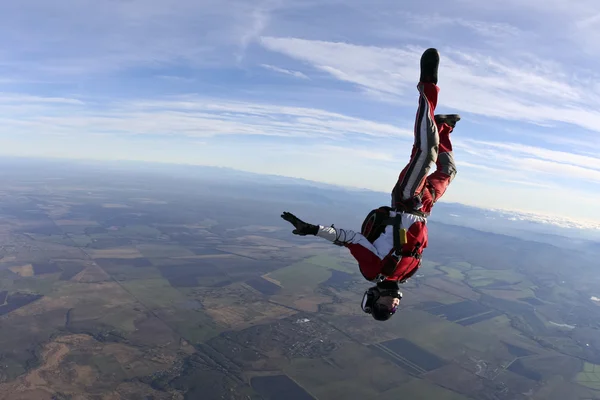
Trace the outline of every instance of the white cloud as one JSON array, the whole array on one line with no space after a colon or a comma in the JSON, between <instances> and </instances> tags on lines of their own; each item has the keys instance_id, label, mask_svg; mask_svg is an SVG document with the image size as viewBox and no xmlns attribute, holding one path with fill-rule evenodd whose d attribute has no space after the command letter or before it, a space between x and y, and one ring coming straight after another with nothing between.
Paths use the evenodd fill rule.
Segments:
<instances>
[{"instance_id":1,"label":"white cloud","mask_svg":"<svg viewBox=\"0 0 600 400\"><path fill-rule=\"evenodd\" d=\"M443 48L440 66L440 105L457 110L492 117L542 123L550 121L565 122L595 131L600 131L599 96L582 85L570 82L568 74L556 65L545 60L523 59L509 61L471 52L466 52L450 48ZM391 48L292 38L262 37L261 42L265 48L308 63L340 80L384 93L399 96L407 94L407 89L414 89L418 78L419 60L423 49L410 46L402 48Z\"/></svg>"},{"instance_id":2,"label":"white cloud","mask_svg":"<svg viewBox=\"0 0 600 400\"><path fill-rule=\"evenodd\" d=\"M260 42L268 49L279 52L309 63L315 67L330 74L340 80L355 83L365 87L383 92L398 94L402 92L410 86L415 86L418 79L418 70L413 67L418 64L420 53L416 50L388 49L322 41L313 41L295 38L262 37ZM406 79L412 76L412 80Z\"/></svg>"},{"instance_id":3,"label":"white cloud","mask_svg":"<svg viewBox=\"0 0 600 400\"><path fill-rule=\"evenodd\" d=\"M0 104L20 105L21 104L39 104L50 103L72 105L82 105L85 103L81 100L72 98L55 97L39 96L35 96L22 94L0 93Z\"/></svg>"},{"instance_id":4,"label":"white cloud","mask_svg":"<svg viewBox=\"0 0 600 400\"><path fill-rule=\"evenodd\" d=\"M549 184L539 183L531 181L518 180L512 179L503 179L502 182L510 183L514 183L514 184L527 186L534 187L549 189L555 187Z\"/></svg>"},{"instance_id":5,"label":"white cloud","mask_svg":"<svg viewBox=\"0 0 600 400\"><path fill-rule=\"evenodd\" d=\"M563 181L572 183L587 182L593 184L600 182L600 158L530 146L514 143L506 143L472 140L461 141L459 147L483 162L501 167L501 172L497 175L501 177L507 174L512 174L514 181L529 182L533 185L548 185L548 180L555 180L563 177ZM555 181L551 186L559 190L565 190Z\"/></svg>"},{"instance_id":6,"label":"white cloud","mask_svg":"<svg viewBox=\"0 0 600 400\"><path fill-rule=\"evenodd\" d=\"M540 172L556 177L562 177L573 180L581 180L590 182L600 183L600 171L582 167L543 160L530 158L520 159L515 158L516 166L525 170Z\"/></svg>"},{"instance_id":7,"label":"white cloud","mask_svg":"<svg viewBox=\"0 0 600 400\"><path fill-rule=\"evenodd\" d=\"M494 168L493 168L487 165L479 164L472 163L461 160L460 160L456 162L457 168L460 168L462 171L462 168L466 167L467 168L471 168L490 172L493 171L498 172L501 170Z\"/></svg>"},{"instance_id":8,"label":"white cloud","mask_svg":"<svg viewBox=\"0 0 600 400\"><path fill-rule=\"evenodd\" d=\"M309 79L308 76L301 72L282 68L276 66L265 64L261 64L261 67L268 69L272 71L292 76L297 78L304 79Z\"/></svg>"},{"instance_id":9,"label":"white cloud","mask_svg":"<svg viewBox=\"0 0 600 400\"><path fill-rule=\"evenodd\" d=\"M397 156L390 152L385 152L372 149L361 148L357 148L350 145L346 146L339 146L326 145L322 146L317 146L312 154L324 157L344 157L351 162L360 162L360 160L374 161L395 162L397 161ZM407 151L409 148L407 145L406 147Z\"/></svg>"},{"instance_id":10,"label":"white cloud","mask_svg":"<svg viewBox=\"0 0 600 400\"><path fill-rule=\"evenodd\" d=\"M489 211L499 212L504 217L509 217L515 220L527 221L553 225L565 228L600 230L600 222L588 221L572 218L562 215L555 215L531 212L511 210L502 208L493 208Z\"/></svg>"},{"instance_id":11,"label":"white cloud","mask_svg":"<svg viewBox=\"0 0 600 400\"><path fill-rule=\"evenodd\" d=\"M412 132L395 126L312 108L294 107L220 100L190 96L164 100L125 101L102 104L102 112L93 107L85 107L84 103L76 99L51 98L9 95L0 97L0 114L5 115L19 115L19 118L3 117L0 132L11 134L38 132L82 136L92 133L100 133L130 135L167 135L193 137L212 137L220 135L251 135L302 138L340 139L352 134L367 137L397 137L412 138Z\"/></svg>"},{"instance_id":12,"label":"white cloud","mask_svg":"<svg viewBox=\"0 0 600 400\"><path fill-rule=\"evenodd\" d=\"M0 16L0 33L7 43L13 43L12 47L0 53L0 66L3 70L39 76L75 75L79 77L94 74L118 71L135 67L169 67L179 65L201 65L216 66L225 63L233 64L241 59L247 48L268 24L273 6L267 2L248 2L241 0L184 0L172 3L155 0L105 1L82 0L75 2L67 0L56 0L49 3L42 0L25 0L4 4Z\"/></svg>"},{"instance_id":13,"label":"white cloud","mask_svg":"<svg viewBox=\"0 0 600 400\"><path fill-rule=\"evenodd\" d=\"M158 75L157 78L167 81L178 82L184 82L188 83L197 81L196 80L196 79L184 77L183 76L167 75Z\"/></svg>"},{"instance_id":14,"label":"white cloud","mask_svg":"<svg viewBox=\"0 0 600 400\"><path fill-rule=\"evenodd\" d=\"M248 45L259 37L267 25L270 17L268 8L262 7L257 7L250 12L249 19L252 22L249 26L241 28L240 37L240 48L236 57L238 64L243 60Z\"/></svg>"},{"instance_id":15,"label":"white cloud","mask_svg":"<svg viewBox=\"0 0 600 400\"><path fill-rule=\"evenodd\" d=\"M508 151L512 153L516 156L526 155L563 164L569 164L580 167L600 170L600 158L587 155L582 155L561 151L551 150L546 148L523 145L518 143L481 141L477 140L466 140L466 142L494 151Z\"/></svg>"},{"instance_id":16,"label":"white cloud","mask_svg":"<svg viewBox=\"0 0 600 400\"><path fill-rule=\"evenodd\" d=\"M525 32L512 25L505 23L494 22L478 20L468 20L464 18L453 16L442 15L437 12L424 14L402 13L408 22L412 24L412 28L425 31L430 30L439 30L444 29L448 26L457 26L465 28L480 36L496 40L507 39L511 39L525 34Z\"/></svg>"}]
</instances>

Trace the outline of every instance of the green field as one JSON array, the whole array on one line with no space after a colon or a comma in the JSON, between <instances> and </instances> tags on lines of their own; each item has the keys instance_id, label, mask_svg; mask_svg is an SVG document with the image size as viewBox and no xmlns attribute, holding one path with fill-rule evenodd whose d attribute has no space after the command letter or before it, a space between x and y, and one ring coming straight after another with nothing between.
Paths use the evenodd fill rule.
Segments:
<instances>
[{"instance_id":1,"label":"green field","mask_svg":"<svg viewBox=\"0 0 600 400\"><path fill-rule=\"evenodd\" d=\"M53 291L65 284L58 279L59 273L55 273L53 274L39 276L23 277L16 279L13 281L7 280L6 282L2 282L2 289L5 290L24 291L44 295L51 295Z\"/></svg>"},{"instance_id":2,"label":"green field","mask_svg":"<svg viewBox=\"0 0 600 400\"><path fill-rule=\"evenodd\" d=\"M467 280L467 283L473 287L477 288L486 286L494 283L496 281L493 279L481 277L480 278L476 278L470 279Z\"/></svg>"},{"instance_id":3,"label":"green field","mask_svg":"<svg viewBox=\"0 0 600 400\"><path fill-rule=\"evenodd\" d=\"M592 389L600 391L600 365L593 364L588 362L584 362L583 370L576 375L575 380L578 383Z\"/></svg>"},{"instance_id":4,"label":"green field","mask_svg":"<svg viewBox=\"0 0 600 400\"><path fill-rule=\"evenodd\" d=\"M195 253L182 246L172 245L143 244L135 246L143 256L149 258L160 258L177 257L194 256Z\"/></svg>"},{"instance_id":5,"label":"green field","mask_svg":"<svg viewBox=\"0 0 600 400\"><path fill-rule=\"evenodd\" d=\"M465 279L465 277L461 270L457 269L447 266L439 266L441 267L437 267L442 271L451 279L457 280L461 281Z\"/></svg>"},{"instance_id":6,"label":"green field","mask_svg":"<svg viewBox=\"0 0 600 400\"><path fill-rule=\"evenodd\" d=\"M166 279L158 278L142 279L125 281L120 284L132 295L150 309L169 308L174 307L188 299L180 291L172 287Z\"/></svg>"},{"instance_id":7,"label":"green field","mask_svg":"<svg viewBox=\"0 0 600 400\"><path fill-rule=\"evenodd\" d=\"M316 265L305 261L302 261L270 273L266 276L279 282L284 289L285 292L297 292L313 291L319 284L328 280L331 276L331 272L323 266Z\"/></svg>"},{"instance_id":8,"label":"green field","mask_svg":"<svg viewBox=\"0 0 600 400\"><path fill-rule=\"evenodd\" d=\"M126 226L118 227L118 229L112 230L108 230L106 234L109 237L134 237L155 238L160 236L161 232L156 228L146 225L128 225Z\"/></svg>"},{"instance_id":9,"label":"green field","mask_svg":"<svg viewBox=\"0 0 600 400\"><path fill-rule=\"evenodd\" d=\"M358 266L353 266L345 265L341 263L339 258L331 256L325 255L318 255L316 256L310 257L304 260L303 261L311 264L329 269L337 270L348 273L354 274L358 272Z\"/></svg>"},{"instance_id":10,"label":"green field","mask_svg":"<svg viewBox=\"0 0 600 400\"><path fill-rule=\"evenodd\" d=\"M477 268L479 267L475 267L470 264L466 262L451 262L447 264L448 267L456 269L462 271L468 271L474 269L472 268Z\"/></svg>"},{"instance_id":11,"label":"green field","mask_svg":"<svg viewBox=\"0 0 600 400\"><path fill-rule=\"evenodd\" d=\"M433 399L438 400L469 400L469 398L434 384L424 379L411 378L409 382L394 388L379 395L387 398L398 399L425 400L429 400Z\"/></svg>"},{"instance_id":12,"label":"green field","mask_svg":"<svg viewBox=\"0 0 600 400\"><path fill-rule=\"evenodd\" d=\"M293 359L289 365L284 368L285 372L308 391L320 399L355 398L361 398L366 399L375 398L380 391L391 389L408 381L408 376L403 370L387 360L376 355L370 350L360 345L352 343L346 343L337 349L325 359ZM370 368L359 368L355 366L368 364ZM376 381L376 386L371 385Z\"/></svg>"}]
</instances>

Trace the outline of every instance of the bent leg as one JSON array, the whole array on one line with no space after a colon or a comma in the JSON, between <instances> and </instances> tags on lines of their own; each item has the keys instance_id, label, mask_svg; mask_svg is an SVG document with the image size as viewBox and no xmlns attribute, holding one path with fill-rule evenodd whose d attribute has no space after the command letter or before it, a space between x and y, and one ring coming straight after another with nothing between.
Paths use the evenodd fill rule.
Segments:
<instances>
[{"instance_id":1,"label":"bent leg","mask_svg":"<svg viewBox=\"0 0 600 400\"><path fill-rule=\"evenodd\" d=\"M450 133L454 130L450 125L443 123L438 126L440 143L439 146L439 154L436 163L436 171L427 177L426 182L426 186L431 195L430 201L424 201L423 207L423 211L429 212L437 200L439 200L444 194L457 173L457 170L453 155L452 144L450 138Z\"/></svg>"},{"instance_id":2,"label":"bent leg","mask_svg":"<svg viewBox=\"0 0 600 400\"><path fill-rule=\"evenodd\" d=\"M410 160L400 174L399 178L392 192L392 208L401 208L407 202L412 199L420 193L424 185L426 177L433 163L437 160L438 156L439 139L438 128L434 119L434 114L438 99L439 87L433 83L426 83L420 82L418 86L420 94L414 129L414 142Z\"/></svg>"}]
</instances>

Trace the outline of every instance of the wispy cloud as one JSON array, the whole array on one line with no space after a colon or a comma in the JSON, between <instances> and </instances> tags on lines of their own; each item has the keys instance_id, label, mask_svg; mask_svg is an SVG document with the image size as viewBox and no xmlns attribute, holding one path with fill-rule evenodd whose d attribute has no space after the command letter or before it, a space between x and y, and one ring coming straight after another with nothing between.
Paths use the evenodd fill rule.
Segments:
<instances>
[{"instance_id":1,"label":"wispy cloud","mask_svg":"<svg viewBox=\"0 0 600 400\"><path fill-rule=\"evenodd\" d=\"M600 113L597 93L592 93L582 85L569 82L567 73L556 66L543 60L506 60L475 53L445 48L440 69L440 85L443 91L442 104L453 109L489 117L536 122L558 121L568 123L595 131L600 131ZM418 64L422 49L410 46L395 48L355 45L346 43L317 41L294 38L263 37L261 42L266 48L308 63L340 80L385 93L403 97L409 88L414 88L418 79Z\"/></svg>"},{"instance_id":2,"label":"wispy cloud","mask_svg":"<svg viewBox=\"0 0 600 400\"><path fill-rule=\"evenodd\" d=\"M181 76L169 75L159 75L156 77L162 80L174 82L192 82L197 81L193 78L190 78Z\"/></svg>"},{"instance_id":3,"label":"wispy cloud","mask_svg":"<svg viewBox=\"0 0 600 400\"><path fill-rule=\"evenodd\" d=\"M462 144L469 149L476 149L466 152L474 157L474 161L478 160L489 165L495 165L502 171L497 175L500 179L508 173L515 178L521 177L521 179L514 179L515 182L526 181L536 185L547 185L552 180L552 186L559 190L566 190L565 183L569 186L583 182L587 182L591 190L600 182L600 158L537 147L529 146L513 143L490 142L474 140L465 140ZM561 178L561 183L556 182Z\"/></svg>"},{"instance_id":4,"label":"wispy cloud","mask_svg":"<svg viewBox=\"0 0 600 400\"><path fill-rule=\"evenodd\" d=\"M86 104L82 100L71 98L56 97L36 96L22 94L0 93L0 104L20 105L25 104L50 104L81 105Z\"/></svg>"},{"instance_id":5,"label":"wispy cloud","mask_svg":"<svg viewBox=\"0 0 600 400\"><path fill-rule=\"evenodd\" d=\"M502 182L510 183L520 185L534 187L541 188L550 189L557 186L555 186L549 184L539 183L532 181L528 181L509 179L503 179Z\"/></svg>"},{"instance_id":6,"label":"wispy cloud","mask_svg":"<svg viewBox=\"0 0 600 400\"><path fill-rule=\"evenodd\" d=\"M313 154L326 157L339 156L343 157L350 161L360 161L362 160L373 161L396 162L398 155L390 151L388 152L373 149L357 148L351 145L343 146L323 145L325 146L317 146Z\"/></svg>"},{"instance_id":7,"label":"wispy cloud","mask_svg":"<svg viewBox=\"0 0 600 400\"><path fill-rule=\"evenodd\" d=\"M494 208L492 211L499 212L503 217L515 220L527 221L558 226L559 227L574 229L587 229L596 231L600 230L600 223L594 222L586 222L579 219L570 218L563 215L552 215L540 213L510 210L498 208Z\"/></svg>"},{"instance_id":8,"label":"wispy cloud","mask_svg":"<svg viewBox=\"0 0 600 400\"><path fill-rule=\"evenodd\" d=\"M287 69L281 68L276 66L265 64L261 64L261 68L262 67L269 70L283 74L289 75L297 78L304 79L309 79L308 76L303 73L298 71L294 71Z\"/></svg>"},{"instance_id":9,"label":"wispy cloud","mask_svg":"<svg viewBox=\"0 0 600 400\"><path fill-rule=\"evenodd\" d=\"M270 17L269 8L264 5L256 7L252 10L249 16L250 24L249 26L241 27L240 38L240 47L236 57L238 64L242 61L245 55L248 45L259 37L267 25Z\"/></svg>"},{"instance_id":10,"label":"wispy cloud","mask_svg":"<svg viewBox=\"0 0 600 400\"><path fill-rule=\"evenodd\" d=\"M105 133L127 135L165 135L209 138L221 135L241 135L274 136L296 138L318 138L337 139L352 135L371 137L412 137L411 131L391 125L312 108L282 106L267 104L257 104L191 96L180 98L149 101L144 100L108 103L102 103L103 112L98 112L95 107L80 107L85 104L77 99L52 98L10 95L0 97L0 112L5 115L13 114L17 108L20 114L18 119L4 117L0 131L6 134L35 131L73 134L78 136L94 133Z\"/></svg>"},{"instance_id":11,"label":"wispy cloud","mask_svg":"<svg viewBox=\"0 0 600 400\"><path fill-rule=\"evenodd\" d=\"M540 159L551 161L562 164L572 164L570 165L586 168L600 170L600 158L586 155L582 155L568 152L553 150L541 147L528 146L517 143L501 142L493 142L474 140L467 140L467 142L478 146L483 149L490 149L494 151L500 151L505 155L507 151L517 157L528 156L533 156Z\"/></svg>"},{"instance_id":12,"label":"wispy cloud","mask_svg":"<svg viewBox=\"0 0 600 400\"><path fill-rule=\"evenodd\" d=\"M562 177L568 179L575 179L598 183L600 183L600 171L592 169L572 165L537 159L528 158L524 159L515 160L515 166L531 171L541 172L554 177Z\"/></svg>"},{"instance_id":13,"label":"wispy cloud","mask_svg":"<svg viewBox=\"0 0 600 400\"><path fill-rule=\"evenodd\" d=\"M454 16L445 16L435 12L424 14L401 13L405 16L407 22L414 28L421 30L438 30L447 28L449 26L456 26L468 29L473 33L489 39L493 39L495 44L499 40L509 39L524 35L524 31L510 24L504 23L467 19Z\"/></svg>"}]
</instances>

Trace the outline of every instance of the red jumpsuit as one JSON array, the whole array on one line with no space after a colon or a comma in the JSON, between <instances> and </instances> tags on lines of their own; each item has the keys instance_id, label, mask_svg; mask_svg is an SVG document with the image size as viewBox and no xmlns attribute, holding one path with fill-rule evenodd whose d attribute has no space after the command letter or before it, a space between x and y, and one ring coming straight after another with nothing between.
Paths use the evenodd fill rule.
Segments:
<instances>
[{"instance_id":1,"label":"red jumpsuit","mask_svg":"<svg viewBox=\"0 0 600 400\"><path fill-rule=\"evenodd\" d=\"M392 207L400 211L407 200L416 201L418 210L428 215L436 201L440 199L456 174L456 167L454 162L450 134L453 128L444 123L438 126L434 119L434 112L437 105L439 87L432 83L419 83L418 87L420 95L414 130L415 137L410 160L400 174L392 193ZM411 276L420 267L420 259L410 256L396 258L391 256L394 252L393 225L387 226L385 231L372 243L364 236L358 232L332 227L319 226L317 235L340 245L347 247L359 264L359 268L366 280L373 281L382 273L385 279L402 282ZM407 213L402 214L402 225L407 231L407 241L402 250L409 252L415 251L420 255L427 246L428 240L427 221L425 217ZM385 275L383 269L393 263L390 274ZM428 175L433 163L437 168L432 174ZM389 216L396 216L395 211Z\"/></svg>"}]
</instances>

